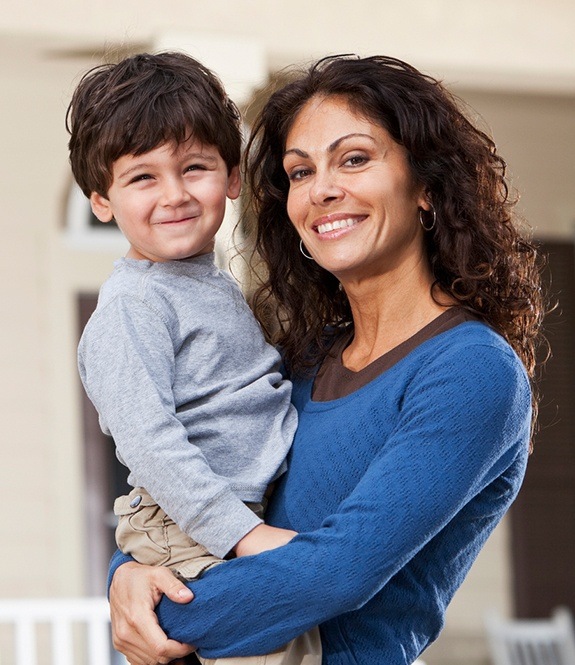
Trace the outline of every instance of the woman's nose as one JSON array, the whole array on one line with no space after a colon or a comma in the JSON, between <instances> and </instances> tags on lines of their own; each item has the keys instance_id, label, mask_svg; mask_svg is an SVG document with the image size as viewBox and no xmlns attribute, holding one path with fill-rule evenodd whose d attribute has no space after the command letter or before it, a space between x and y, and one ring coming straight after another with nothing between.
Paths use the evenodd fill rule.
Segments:
<instances>
[{"instance_id":1,"label":"woman's nose","mask_svg":"<svg viewBox=\"0 0 575 665\"><path fill-rule=\"evenodd\" d=\"M343 191L340 185L338 184L336 175L329 170L323 171L318 170L315 174L310 190L310 198L312 202L317 205L324 205L333 201L338 200L343 196Z\"/></svg>"}]
</instances>

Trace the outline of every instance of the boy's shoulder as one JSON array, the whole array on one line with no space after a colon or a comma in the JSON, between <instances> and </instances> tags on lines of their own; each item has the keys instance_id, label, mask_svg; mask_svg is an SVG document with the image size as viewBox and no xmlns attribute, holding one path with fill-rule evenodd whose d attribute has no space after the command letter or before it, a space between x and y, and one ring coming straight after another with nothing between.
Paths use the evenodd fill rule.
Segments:
<instances>
[{"instance_id":1,"label":"boy's shoulder","mask_svg":"<svg viewBox=\"0 0 575 665\"><path fill-rule=\"evenodd\" d=\"M216 266L212 255L202 255L188 260L160 262L123 258L116 260L113 271L101 287L98 300L98 310L105 308L111 303L122 300L127 308L130 302L145 303L159 313L169 311L172 315L184 311L204 312L205 308L224 307L247 307L245 299L237 282L230 274Z\"/></svg>"},{"instance_id":2,"label":"boy's shoulder","mask_svg":"<svg viewBox=\"0 0 575 665\"><path fill-rule=\"evenodd\" d=\"M104 332L107 336L122 328L122 322L129 321L141 331L154 328L158 325L171 331L176 328L183 307L181 293L184 288L178 287L178 278L172 275L167 278L161 264L146 260L120 258L114 262L114 270L100 287L97 305L84 330L83 337L98 336Z\"/></svg>"},{"instance_id":3,"label":"boy's shoulder","mask_svg":"<svg viewBox=\"0 0 575 665\"><path fill-rule=\"evenodd\" d=\"M112 299L122 294L126 294L136 295L143 284L147 281L150 274L151 262L146 261L129 260L122 258L115 261L113 270L108 277L100 287L98 305L101 306Z\"/></svg>"},{"instance_id":4,"label":"boy's shoulder","mask_svg":"<svg viewBox=\"0 0 575 665\"><path fill-rule=\"evenodd\" d=\"M211 258L201 256L190 260L157 262L141 259L119 258L114 263L114 269L101 288L101 293L115 294L124 291L134 294L144 289L149 291L166 289L177 290L179 285L189 278L194 278L199 281L214 280L225 280L223 272L216 268Z\"/></svg>"}]
</instances>

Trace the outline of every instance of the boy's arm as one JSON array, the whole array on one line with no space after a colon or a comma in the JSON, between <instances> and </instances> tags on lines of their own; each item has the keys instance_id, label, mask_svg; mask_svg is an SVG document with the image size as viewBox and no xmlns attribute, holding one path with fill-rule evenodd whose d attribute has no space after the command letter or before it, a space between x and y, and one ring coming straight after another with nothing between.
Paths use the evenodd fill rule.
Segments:
<instances>
[{"instance_id":1,"label":"boy's arm","mask_svg":"<svg viewBox=\"0 0 575 665\"><path fill-rule=\"evenodd\" d=\"M234 493L227 479L214 473L200 449L188 441L188 433L178 418L172 389L175 363L174 345L166 325L158 314L139 299L124 296L109 303L92 318L85 331L79 347L79 365L81 377L87 392L99 413L101 424L113 437L122 461L129 467L132 475L130 481L145 488L157 502L183 530L217 556L223 557L247 534L263 522Z\"/></svg>"},{"instance_id":2,"label":"boy's arm","mask_svg":"<svg viewBox=\"0 0 575 665\"><path fill-rule=\"evenodd\" d=\"M283 546L292 540L297 535L296 531L271 526L264 524L257 526L240 540L234 548L235 554L239 557L257 554Z\"/></svg>"}]
</instances>

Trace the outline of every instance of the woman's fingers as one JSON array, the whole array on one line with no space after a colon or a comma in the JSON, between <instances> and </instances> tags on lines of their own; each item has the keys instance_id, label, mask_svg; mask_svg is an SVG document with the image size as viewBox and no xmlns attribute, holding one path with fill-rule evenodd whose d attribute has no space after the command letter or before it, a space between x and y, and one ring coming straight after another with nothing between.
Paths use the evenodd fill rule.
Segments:
<instances>
[{"instance_id":1,"label":"woman's fingers","mask_svg":"<svg viewBox=\"0 0 575 665\"><path fill-rule=\"evenodd\" d=\"M189 602L194 595L166 569L141 565L134 563L126 563L116 570L110 589L110 601L113 641L115 648L126 656L131 665L166 665L175 659L182 658L194 651L193 647L168 639L160 627L154 609L164 593L177 602Z\"/></svg>"},{"instance_id":2,"label":"woman's fingers","mask_svg":"<svg viewBox=\"0 0 575 665\"><path fill-rule=\"evenodd\" d=\"M193 598L193 592L169 571L166 568L157 570L161 573L156 581L157 588L159 592L166 595L171 600L180 603L189 603Z\"/></svg>"}]
</instances>

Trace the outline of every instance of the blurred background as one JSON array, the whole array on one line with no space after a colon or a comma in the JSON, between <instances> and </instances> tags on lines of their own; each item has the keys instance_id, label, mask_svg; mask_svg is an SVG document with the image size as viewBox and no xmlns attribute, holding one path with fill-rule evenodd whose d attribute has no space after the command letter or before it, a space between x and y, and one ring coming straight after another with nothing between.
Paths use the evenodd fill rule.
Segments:
<instances>
[{"instance_id":1,"label":"blurred background","mask_svg":"<svg viewBox=\"0 0 575 665\"><path fill-rule=\"evenodd\" d=\"M82 392L76 369L75 350L81 329L94 306L98 288L126 247L117 229L91 220L87 202L73 185L68 165L64 110L81 75L92 66L143 50L185 49L216 71L248 119L266 84L288 66L333 53L384 54L401 58L443 81L470 105L472 118L493 136L508 165L511 182L521 195L519 209L549 257L546 278L559 305L547 319L546 331L554 354L542 376L541 426L519 501L489 541L449 609L444 633L424 655L427 665L481 664L490 662L482 624L486 612L493 608L505 616L546 617L557 604L575 608L575 389L575 3L571 0L315 0L167 0L161 3L144 0L58 0L3 2L0 14L0 225L1 381L0 388L0 500L4 508L0 558L0 598L103 596L107 563L113 547L112 498L123 492L124 474L114 458L112 443L101 434L95 415ZM223 261L229 236L224 229L219 249ZM227 227L233 223L235 212L231 207Z\"/></svg>"}]
</instances>

